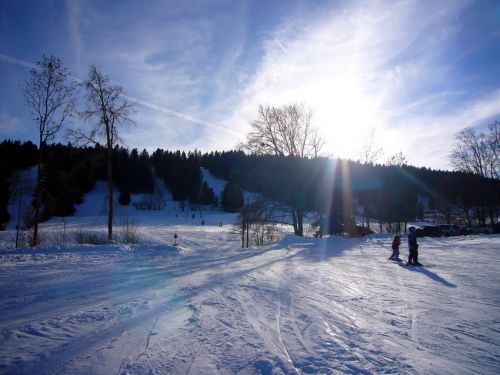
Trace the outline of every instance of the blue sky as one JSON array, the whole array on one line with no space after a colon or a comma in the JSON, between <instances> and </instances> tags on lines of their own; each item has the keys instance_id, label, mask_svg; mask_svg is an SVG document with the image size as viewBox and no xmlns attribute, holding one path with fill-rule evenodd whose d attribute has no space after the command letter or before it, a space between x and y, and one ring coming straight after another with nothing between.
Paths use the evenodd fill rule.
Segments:
<instances>
[{"instance_id":1,"label":"blue sky","mask_svg":"<svg viewBox=\"0 0 500 375\"><path fill-rule=\"evenodd\" d=\"M418 0L392 1L172 1L0 0L0 138L34 140L35 128L24 105L19 84L28 78L29 66L45 54L60 57L76 79L85 79L90 65L95 64L116 83L124 87L129 97L138 101L135 126L122 131L126 145L152 151L157 148L211 151L234 148L245 137L261 103L276 105L301 101L314 110L314 122L326 140L325 154L357 159L368 135L374 130L376 145L384 149L380 162L401 151L411 164L446 169L450 167L448 157L456 132L467 126L482 128L500 117L500 1L465 0L433 1ZM87 126L76 120L73 126Z\"/></svg>"}]
</instances>

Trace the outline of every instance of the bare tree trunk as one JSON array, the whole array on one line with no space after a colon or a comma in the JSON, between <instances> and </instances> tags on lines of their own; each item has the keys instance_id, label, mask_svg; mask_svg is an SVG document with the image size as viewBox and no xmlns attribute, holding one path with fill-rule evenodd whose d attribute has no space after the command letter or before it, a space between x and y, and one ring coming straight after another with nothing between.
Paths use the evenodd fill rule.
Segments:
<instances>
[{"instance_id":1,"label":"bare tree trunk","mask_svg":"<svg viewBox=\"0 0 500 375\"><path fill-rule=\"evenodd\" d=\"M250 226L248 222L246 224L246 248L249 248L249 228Z\"/></svg>"},{"instance_id":2,"label":"bare tree trunk","mask_svg":"<svg viewBox=\"0 0 500 375\"><path fill-rule=\"evenodd\" d=\"M297 211L298 230L298 235L302 237L304 232L303 229L303 216L304 216L302 212L301 211Z\"/></svg>"},{"instance_id":3,"label":"bare tree trunk","mask_svg":"<svg viewBox=\"0 0 500 375\"><path fill-rule=\"evenodd\" d=\"M292 208L291 213L293 226L294 230L294 234L297 235L298 235L298 226L296 213L295 209Z\"/></svg>"},{"instance_id":4,"label":"bare tree trunk","mask_svg":"<svg viewBox=\"0 0 500 375\"><path fill-rule=\"evenodd\" d=\"M294 230L294 234L298 236L303 236L303 213L295 208L292 208L291 212L293 225Z\"/></svg>"},{"instance_id":5,"label":"bare tree trunk","mask_svg":"<svg viewBox=\"0 0 500 375\"><path fill-rule=\"evenodd\" d=\"M42 156L43 144L40 136L39 155L37 169L37 174L35 191L34 198L34 210L33 237L31 242L31 246L33 247L38 245L38 230L39 214L41 202L41 180L42 160Z\"/></svg>"},{"instance_id":6,"label":"bare tree trunk","mask_svg":"<svg viewBox=\"0 0 500 375\"><path fill-rule=\"evenodd\" d=\"M244 248L245 246L245 204L243 204L241 214L241 247Z\"/></svg>"},{"instance_id":7,"label":"bare tree trunk","mask_svg":"<svg viewBox=\"0 0 500 375\"><path fill-rule=\"evenodd\" d=\"M321 209L319 209L319 237L322 238L323 238L325 231L324 224L324 220L323 213Z\"/></svg>"},{"instance_id":8,"label":"bare tree trunk","mask_svg":"<svg viewBox=\"0 0 500 375\"><path fill-rule=\"evenodd\" d=\"M468 207L464 207L464 211L469 228L470 227L472 226L472 221L470 216Z\"/></svg>"},{"instance_id":9,"label":"bare tree trunk","mask_svg":"<svg viewBox=\"0 0 500 375\"><path fill-rule=\"evenodd\" d=\"M18 248L19 246L19 231L21 212L22 200L22 196L24 196L20 193L19 192L18 210L18 215L16 229L16 237L15 248Z\"/></svg>"},{"instance_id":10,"label":"bare tree trunk","mask_svg":"<svg viewBox=\"0 0 500 375\"><path fill-rule=\"evenodd\" d=\"M112 168L112 150L108 144L107 151L107 173L108 195L108 241L112 241L113 237L113 210L114 212L113 203L113 191Z\"/></svg>"}]
</instances>

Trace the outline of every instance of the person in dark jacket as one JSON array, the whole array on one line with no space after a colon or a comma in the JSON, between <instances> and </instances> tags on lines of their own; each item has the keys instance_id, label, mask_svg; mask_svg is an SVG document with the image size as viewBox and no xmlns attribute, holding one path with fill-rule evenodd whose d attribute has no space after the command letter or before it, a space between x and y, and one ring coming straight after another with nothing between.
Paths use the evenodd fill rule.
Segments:
<instances>
[{"instance_id":1,"label":"person in dark jacket","mask_svg":"<svg viewBox=\"0 0 500 375\"><path fill-rule=\"evenodd\" d=\"M413 226L409 228L408 242L409 250L408 264L413 265L421 265L418 261L418 246L415 228Z\"/></svg>"}]
</instances>

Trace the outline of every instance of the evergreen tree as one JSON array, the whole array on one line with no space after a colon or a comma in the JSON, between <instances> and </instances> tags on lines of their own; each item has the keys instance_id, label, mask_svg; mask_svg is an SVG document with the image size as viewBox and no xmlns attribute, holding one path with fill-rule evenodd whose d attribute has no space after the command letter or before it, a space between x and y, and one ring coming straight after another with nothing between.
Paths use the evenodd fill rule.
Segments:
<instances>
[{"instance_id":1,"label":"evergreen tree","mask_svg":"<svg viewBox=\"0 0 500 375\"><path fill-rule=\"evenodd\" d=\"M200 204L207 205L216 205L217 203L216 196L212 188L209 187L206 181L204 181L201 187L199 201Z\"/></svg>"},{"instance_id":2,"label":"evergreen tree","mask_svg":"<svg viewBox=\"0 0 500 375\"><path fill-rule=\"evenodd\" d=\"M131 199L130 192L127 190L121 190L119 196L119 204L126 206L130 204L131 203Z\"/></svg>"},{"instance_id":3,"label":"evergreen tree","mask_svg":"<svg viewBox=\"0 0 500 375\"><path fill-rule=\"evenodd\" d=\"M226 184L222 192L221 197L221 206L224 210L232 212L239 212L244 204L244 198L243 191L240 186L230 179Z\"/></svg>"}]
</instances>

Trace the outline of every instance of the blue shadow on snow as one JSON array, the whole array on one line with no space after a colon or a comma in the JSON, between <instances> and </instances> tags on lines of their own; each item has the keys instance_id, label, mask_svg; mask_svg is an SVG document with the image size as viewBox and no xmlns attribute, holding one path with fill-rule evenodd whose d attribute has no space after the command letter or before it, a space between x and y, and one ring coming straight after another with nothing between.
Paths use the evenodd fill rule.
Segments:
<instances>
[{"instance_id":1,"label":"blue shadow on snow","mask_svg":"<svg viewBox=\"0 0 500 375\"><path fill-rule=\"evenodd\" d=\"M447 287L454 288L458 287L456 285L447 281L435 273L430 271L424 267L413 266L409 266L401 264L399 265L413 272L416 272L421 273L427 276L431 279L438 282Z\"/></svg>"}]
</instances>

